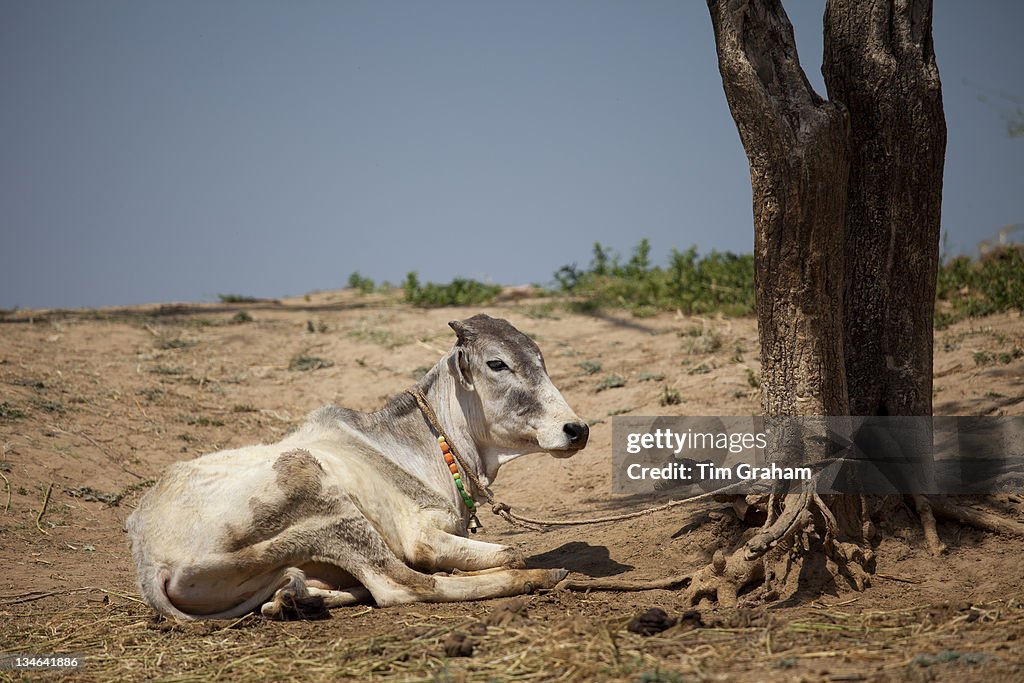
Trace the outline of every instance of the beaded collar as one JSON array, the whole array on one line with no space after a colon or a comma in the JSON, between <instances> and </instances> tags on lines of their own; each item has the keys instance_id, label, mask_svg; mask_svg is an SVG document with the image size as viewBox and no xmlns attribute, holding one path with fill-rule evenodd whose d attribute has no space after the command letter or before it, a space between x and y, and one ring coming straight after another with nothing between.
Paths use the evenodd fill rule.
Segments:
<instances>
[{"instance_id":1,"label":"beaded collar","mask_svg":"<svg viewBox=\"0 0 1024 683\"><path fill-rule=\"evenodd\" d=\"M487 490L472 471L467 468L455 449L449 442L433 410L427 402L426 398L418 388L413 388L405 392L412 396L433 430L438 434L437 439L442 456L452 475L457 490L470 514L468 526L469 531L476 533L477 529L482 527L475 511L477 504L470 492L466 490L466 485L463 474L469 478L475 488L481 491Z\"/></svg>"},{"instance_id":2,"label":"beaded collar","mask_svg":"<svg viewBox=\"0 0 1024 683\"><path fill-rule=\"evenodd\" d=\"M437 439L444 459L450 470L457 488L467 509L472 510L475 508L475 501L465 489L461 474L459 470L459 466L444 435L440 435Z\"/></svg>"}]
</instances>

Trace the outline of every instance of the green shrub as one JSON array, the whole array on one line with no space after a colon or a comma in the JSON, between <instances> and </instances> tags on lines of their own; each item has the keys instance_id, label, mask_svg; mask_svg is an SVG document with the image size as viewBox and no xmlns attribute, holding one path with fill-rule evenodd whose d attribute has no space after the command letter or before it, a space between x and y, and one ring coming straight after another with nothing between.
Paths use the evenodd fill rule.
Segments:
<instances>
[{"instance_id":1,"label":"green shrub","mask_svg":"<svg viewBox=\"0 0 1024 683\"><path fill-rule=\"evenodd\" d=\"M9 420L14 420L23 418L25 415L24 411L5 401L0 404L0 419Z\"/></svg>"},{"instance_id":2,"label":"green shrub","mask_svg":"<svg viewBox=\"0 0 1024 683\"><path fill-rule=\"evenodd\" d=\"M574 264L562 266L554 275L559 290L573 297L566 307L573 312L590 313L605 307L626 308L638 316L650 315L657 311L678 310L686 314L722 313L728 315L748 315L753 313L755 297L753 255L713 251L701 256L693 246L683 252L673 249L665 267L652 265L650 242L642 238L626 262L609 248L595 241L589 267L581 268ZM1010 310L1024 311L1024 245L1005 245L975 261L963 255L940 264L937 276L937 301L946 303L935 311L935 327L941 329L965 317L982 316Z\"/></svg>"},{"instance_id":3,"label":"green shrub","mask_svg":"<svg viewBox=\"0 0 1024 683\"><path fill-rule=\"evenodd\" d=\"M593 248L593 257L588 269L582 270L574 264L564 266L553 275L562 291L579 297L573 308L585 310L608 306L624 307L641 316L654 314L657 310L680 310L686 314L717 312L738 315L749 314L754 309L753 256L713 251L700 258L694 246L683 253L673 249L667 267L652 266L650 242L645 238L640 241L624 265L620 257L596 241Z\"/></svg>"},{"instance_id":4,"label":"green shrub","mask_svg":"<svg viewBox=\"0 0 1024 683\"><path fill-rule=\"evenodd\" d=\"M937 281L937 299L952 303L953 313L942 313L936 317L937 325L945 326L959 318L981 316L1011 310L1024 311L1024 247L1009 244L973 261L965 256L957 257L940 266Z\"/></svg>"},{"instance_id":5,"label":"green shrub","mask_svg":"<svg viewBox=\"0 0 1024 683\"><path fill-rule=\"evenodd\" d=\"M447 284L426 283L422 284L415 272L410 272L403 283L404 299L407 303L422 307L441 306L459 306L483 304L492 300L502 289L500 285L487 284L472 279L456 278Z\"/></svg>"},{"instance_id":6,"label":"green shrub","mask_svg":"<svg viewBox=\"0 0 1024 683\"><path fill-rule=\"evenodd\" d=\"M620 376L616 375L608 375L602 379L602 380L596 387L594 391L598 393L605 390L615 388L620 388L625 386L626 380Z\"/></svg>"},{"instance_id":7,"label":"green shrub","mask_svg":"<svg viewBox=\"0 0 1024 683\"><path fill-rule=\"evenodd\" d=\"M229 304L248 303L255 303L260 301L260 299L255 297L238 294L217 294L218 297L221 303Z\"/></svg>"},{"instance_id":8,"label":"green shrub","mask_svg":"<svg viewBox=\"0 0 1024 683\"><path fill-rule=\"evenodd\" d=\"M361 276L359 272L355 271L348 277L348 287L359 291L364 294L374 293L376 287L374 281L369 278Z\"/></svg>"},{"instance_id":9,"label":"green shrub","mask_svg":"<svg viewBox=\"0 0 1024 683\"><path fill-rule=\"evenodd\" d=\"M288 368L291 371L309 371L332 367L334 364L332 361L317 357L298 354L290 360Z\"/></svg>"}]
</instances>

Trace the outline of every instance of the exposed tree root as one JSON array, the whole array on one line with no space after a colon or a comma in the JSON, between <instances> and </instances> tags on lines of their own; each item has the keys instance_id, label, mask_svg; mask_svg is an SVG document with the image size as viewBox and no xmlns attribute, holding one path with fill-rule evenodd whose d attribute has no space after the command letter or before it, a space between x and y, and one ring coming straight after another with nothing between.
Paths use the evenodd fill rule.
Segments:
<instances>
[{"instance_id":1,"label":"exposed tree root","mask_svg":"<svg viewBox=\"0 0 1024 683\"><path fill-rule=\"evenodd\" d=\"M859 591L869 584L869 574L873 569L874 555L864 544L842 540L840 525L829 506L810 487L806 487L801 493L783 496L781 509L769 511L768 521L762 529L728 557L717 551L710 565L696 572L686 589L686 596L694 605L703 598L713 598L726 607L737 604L741 591L756 583L762 583L759 593L769 599L777 598L781 592L794 590L802 561L800 554L811 551L811 540L816 537L822 539L828 572L837 579L843 577ZM862 525L859 535L872 529ZM863 508L858 496L857 513Z\"/></svg>"},{"instance_id":2,"label":"exposed tree root","mask_svg":"<svg viewBox=\"0 0 1024 683\"><path fill-rule=\"evenodd\" d=\"M672 590L684 587L690 583L692 575L688 573L652 580L630 580L610 578L591 579L587 580L567 579L558 584L556 588L579 592L596 591L621 591L625 592L664 589Z\"/></svg>"},{"instance_id":3,"label":"exposed tree root","mask_svg":"<svg viewBox=\"0 0 1024 683\"><path fill-rule=\"evenodd\" d=\"M948 498L935 497L930 500L932 509L937 516L948 519L983 530L995 533L1024 536L1024 523L993 512L963 505L953 502Z\"/></svg>"},{"instance_id":4,"label":"exposed tree root","mask_svg":"<svg viewBox=\"0 0 1024 683\"><path fill-rule=\"evenodd\" d=\"M750 595L772 600L796 590L800 570L812 551L812 540L820 539L825 558L825 568L834 580L844 580L859 592L870 585L875 559L869 544L875 533L866 496L853 495L829 496L827 502L809 486L799 493L768 497L748 497L734 507L739 518L749 518L751 507L767 504L767 520L757 532L728 556L720 550L715 552L710 564L696 571L653 580L629 580L610 578L587 580L566 579L558 587L570 590L639 591L657 589L682 590L692 605L703 599L715 600L723 606L735 606L746 589L759 585ZM955 503L947 498L913 495L912 499L921 522L927 547L934 556L947 551L937 534L936 516L995 533L1024 535L1024 523L997 513ZM1012 496L1010 502L1022 502Z\"/></svg>"},{"instance_id":5,"label":"exposed tree root","mask_svg":"<svg viewBox=\"0 0 1024 683\"><path fill-rule=\"evenodd\" d=\"M653 581L616 579L566 580L558 587L578 591L596 590L631 591L658 589L684 589L687 598L693 605L706 598L717 601L724 606L736 605L744 589L760 584L762 596L770 599L778 596L780 591L794 589L801 562L799 551L810 552L812 538L822 538L829 571L836 577L844 577L859 590L868 585L868 574L873 568L873 555L870 550L858 544L839 540L840 529L835 516L822 499L809 486L799 493L768 498L768 519L759 531L728 556L720 550L715 552L709 565L693 573L676 575Z\"/></svg>"},{"instance_id":6,"label":"exposed tree root","mask_svg":"<svg viewBox=\"0 0 1024 683\"><path fill-rule=\"evenodd\" d=\"M921 521L923 531L925 540L930 552L934 556L938 556L942 554L946 551L946 547L941 541L938 536L935 517L934 516L932 506L928 498L922 495L914 495L912 498Z\"/></svg>"}]
</instances>

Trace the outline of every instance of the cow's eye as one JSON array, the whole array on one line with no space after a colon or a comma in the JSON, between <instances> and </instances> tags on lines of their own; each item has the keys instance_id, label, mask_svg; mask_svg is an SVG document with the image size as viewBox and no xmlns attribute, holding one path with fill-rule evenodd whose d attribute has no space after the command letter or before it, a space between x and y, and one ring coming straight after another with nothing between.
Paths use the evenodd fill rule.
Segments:
<instances>
[{"instance_id":1,"label":"cow's eye","mask_svg":"<svg viewBox=\"0 0 1024 683\"><path fill-rule=\"evenodd\" d=\"M509 370L507 364L500 360L491 360L487 362L487 366L492 370L496 372L504 371L505 370Z\"/></svg>"}]
</instances>

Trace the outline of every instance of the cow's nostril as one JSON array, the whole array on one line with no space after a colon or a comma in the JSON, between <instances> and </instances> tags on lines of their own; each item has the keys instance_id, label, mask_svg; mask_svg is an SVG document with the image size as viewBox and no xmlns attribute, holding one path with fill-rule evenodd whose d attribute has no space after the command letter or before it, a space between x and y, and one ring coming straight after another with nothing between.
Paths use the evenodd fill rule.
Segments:
<instances>
[{"instance_id":1,"label":"cow's nostril","mask_svg":"<svg viewBox=\"0 0 1024 683\"><path fill-rule=\"evenodd\" d=\"M563 430L567 435L571 444L581 446L586 444L589 436L589 426L585 423L567 423L563 426Z\"/></svg>"}]
</instances>

